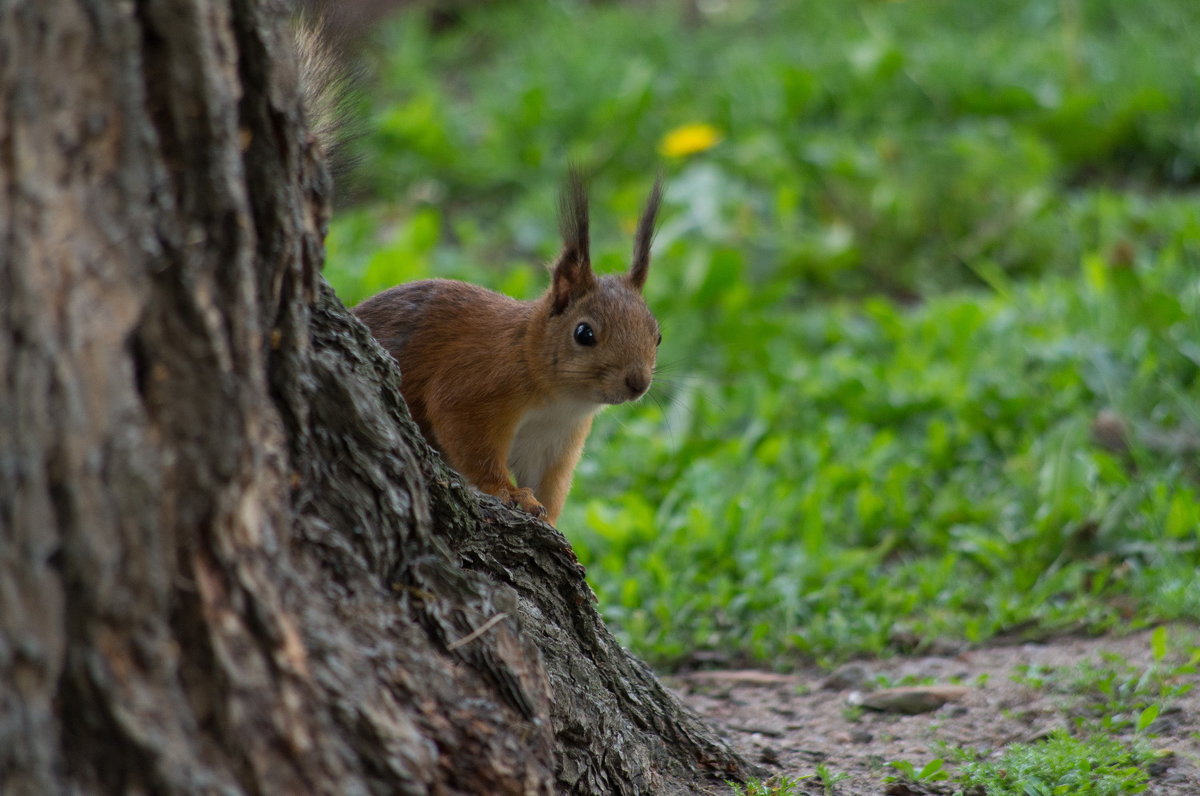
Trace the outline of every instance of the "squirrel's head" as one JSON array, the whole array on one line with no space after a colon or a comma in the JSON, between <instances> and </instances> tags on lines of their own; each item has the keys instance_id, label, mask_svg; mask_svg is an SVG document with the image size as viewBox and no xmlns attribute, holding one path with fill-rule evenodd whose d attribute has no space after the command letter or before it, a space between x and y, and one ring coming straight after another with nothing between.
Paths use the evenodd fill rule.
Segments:
<instances>
[{"instance_id":1,"label":"squirrel's head","mask_svg":"<svg viewBox=\"0 0 1200 796\"><path fill-rule=\"evenodd\" d=\"M650 386L661 336L658 325L641 294L647 277L655 219L661 199L661 182L655 183L638 224L631 267L627 273L596 278L590 265L587 200L580 177L572 170L560 203L560 224L565 247L554 264L551 287L543 298L549 312L543 342L551 377L567 395L588 403L613 404L635 400L644 395Z\"/></svg>"}]
</instances>

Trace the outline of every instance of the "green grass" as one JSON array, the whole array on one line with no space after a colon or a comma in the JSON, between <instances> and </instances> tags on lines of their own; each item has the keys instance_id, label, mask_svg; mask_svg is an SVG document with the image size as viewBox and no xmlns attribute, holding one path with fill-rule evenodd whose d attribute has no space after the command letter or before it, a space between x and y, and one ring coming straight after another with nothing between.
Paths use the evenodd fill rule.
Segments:
<instances>
[{"instance_id":1,"label":"green grass","mask_svg":"<svg viewBox=\"0 0 1200 796\"><path fill-rule=\"evenodd\" d=\"M800 780L785 776L779 776L766 781L755 779L749 780L744 786L736 783L729 783L734 796L794 796L798 792L794 789L800 785Z\"/></svg>"},{"instance_id":2,"label":"green grass","mask_svg":"<svg viewBox=\"0 0 1200 796\"><path fill-rule=\"evenodd\" d=\"M1048 689L1061 695L1062 708L1076 727L1085 732L1111 735L1130 732L1144 733L1163 710L1171 707L1174 701L1194 689L1200 650L1193 638L1190 653L1181 656L1177 648L1169 658L1167 630L1159 626L1152 635L1153 664L1145 668L1135 667L1117 655L1105 654L1097 661L1085 661L1071 668L1025 667L1012 679L1033 689ZM1182 639L1173 639L1173 647L1186 647Z\"/></svg>"},{"instance_id":3,"label":"green grass","mask_svg":"<svg viewBox=\"0 0 1200 796\"><path fill-rule=\"evenodd\" d=\"M1163 712L1175 708L1177 699L1192 690L1200 656L1193 631L1169 639L1166 627L1158 627L1151 636L1152 663L1140 668L1110 654L1069 667L1041 668L1025 667L1012 679L1034 690L1048 689L1059 696L1057 708L1067 720L1070 730L1059 728L1037 743L1015 744L999 750L977 750L941 744L952 765L938 757L919 768L911 761L899 760L888 763L896 772L883 780L920 785L943 781L954 786L954 793L992 796L1058 794L1104 795L1142 792L1147 788L1154 766L1174 753L1155 750L1155 719Z\"/></svg>"},{"instance_id":4,"label":"green grass","mask_svg":"<svg viewBox=\"0 0 1200 796\"><path fill-rule=\"evenodd\" d=\"M736 313L698 306L709 324L681 343L695 355L665 409L614 410L598 430L563 526L575 530L583 561L620 580L598 583L601 599L633 639L671 657L699 647L744 650L763 658L790 649L816 654L882 650L904 635L981 638L1032 621L1042 629L1121 622L1119 594L1136 593L1148 615L1197 615L1196 532L1200 517L1195 470L1185 462L1135 447L1130 461L1090 443L1089 426L1098 411L1109 406L1134 419L1154 417L1171 426L1197 418L1196 363L1186 356L1187 340L1200 333L1196 277L1184 268L1117 272L1099 262L1092 271L1008 287L1005 294L949 293L907 310L887 300L796 306L747 294ZM613 472L605 460L641 463L637 472ZM1158 579L1188 584L1161 600ZM672 315L664 312L665 338L674 340ZM703 293L680 291L681 304ZM705 347L702 333L724 342Z\"/></svg>"},{"instance_id":5,"label":"green grass","mask_svg":"<svg viewBox=\"0 0 1200 796\"><path fill-rule=\"evenodd\" d=\"M1149 778L1145 769L1156 757L1144 742L1125 743L1117 739L1096 735L1083 741L1062 731L1057 731L1039 744L1013 744L998 759L966 764L957 781L967 788L978 788L988 796L1018 796L1064 794L1075 796L1115 796L1146 791Z\"/></svg>"},{"instance_id":6,"label":"green grass","mask_svg":"<svg viewBox=\"0 0 1200 796\"><path fill-rule=\"evenodd\" d=\"M626 268L632 224L656 170L666 172L668 192L647 293L665 331L653 401L610 409L598 420L560 526L574 542L606 615L625 643L656 664L670 666L703 649L768 664L909 649L942 636L981 642L999 633L1116 628L1200 614L1200 471L1188 447L1200 431L1200 144L1198 79L1200 6L1186 0L1152 4L1031 0L999 3L729 3L692 25L673 4L500 3L468 13L461 27L434 37L411 17L386 27L375 66L381 83L368 93L359 204L339 210L330 235L327 275L348 304L400 281L436 276L471 279L524 298L539 293L557 244L553 193L570 159L593 171L594 260L601 271ZM712 125L723 139L710 149L677 158L658 153L665 135L689 122ZM1125 451L1097 444L1091 427L1101 412L1117 413L1129 430Z\"/></svg>"},{"instance_id":7,"label":"green grass","mask_svg":"<svg viewBox=\"0 0 1200 796\"><path fill-rule=\"evenodd\" d=\"M911 762L903 760L890 761L887 765L897 772L897 774L885 776L883 782L895 782L910 783L918 785L935 783L949 779L950 775L944 770L944 760L937 758L925 764L922 768L918 769Z\"/></svg>"}]
</instances>

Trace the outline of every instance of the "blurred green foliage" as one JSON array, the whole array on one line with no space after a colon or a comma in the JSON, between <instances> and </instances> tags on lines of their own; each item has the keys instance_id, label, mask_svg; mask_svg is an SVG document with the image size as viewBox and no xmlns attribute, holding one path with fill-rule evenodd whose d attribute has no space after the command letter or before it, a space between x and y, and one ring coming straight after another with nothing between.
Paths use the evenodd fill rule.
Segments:
<instances>
[{"instance_id":1,"label":"blurred green foliage","mask_svg":"<svg viewBox=\"0 0 1200 796\"><path fill-rule=\"evenodd\" d=\"M468 279L523 298L540 293L556 246L555 191L570 160L593 172L593 256L599 271L624 269L638 208L658 170L669 186L647 293L665 331L653 400L608 410L598 421L560 527L573 539L606 614L634 650L659 663L679 662L701 649L772 662L799 654L828 658L919 646L941 636L979 640L1004 632L1044 633L1200 614L1200 471L1192 444L1200 430L1200 119L1200 5L1188 0L1130 4L1108 1L728 3L681 4L498 3L469 12L457 28L434 35L416 17L400 17L380 32L375 84L365 99L357 203L338 212L329 239L327 275L348 305L397 282L436 276ZM685 156L660 152L670 132L695 123L711 127L720 141ZM1093 424L1102 411L1124 420L1116 444L1096 445Z\"/></svg>"}]
</instances>

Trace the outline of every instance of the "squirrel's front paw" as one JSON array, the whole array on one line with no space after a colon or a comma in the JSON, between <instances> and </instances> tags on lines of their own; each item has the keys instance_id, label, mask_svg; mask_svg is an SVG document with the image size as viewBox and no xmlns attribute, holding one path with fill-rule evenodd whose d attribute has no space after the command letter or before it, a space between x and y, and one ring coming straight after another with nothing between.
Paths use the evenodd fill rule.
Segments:
<instances>
[{"instance_id":1,"label":"squirrel's front paw","mask_svg":"<svg viewBox=\"0 0 1200 796\"><path fill-rule=\"evenodd\" d=\"M527 488L509 489L508 504L521 509L538 518L544 518L547 513L545 506L538 501L534 495L531 489Z\"/></svg>"}]
</instances>

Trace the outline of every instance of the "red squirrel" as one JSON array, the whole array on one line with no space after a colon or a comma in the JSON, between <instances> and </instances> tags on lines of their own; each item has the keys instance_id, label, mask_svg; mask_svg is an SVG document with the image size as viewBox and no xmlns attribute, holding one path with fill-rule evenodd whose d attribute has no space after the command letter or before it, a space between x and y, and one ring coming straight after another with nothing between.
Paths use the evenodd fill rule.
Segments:
<instances>
[{"instance_id":1,"label":"red squirrel","mask_svg":"<svg viewBox=\"0 0 1200 796\"><path fill-rule=\"evenodd\" d=\"M564 246L552 268L551 284L539 299L523 302L472 284L439 278L396 286L362 302L352 310L400 365L402 393L424 434L450 464L478 488L553 524L560 514L595 413L603 406L638 400L650 387L661 337L658 324L641 294L647 276L655 221L661 198L661 183L656 181L638 223L631 267L627 273L597 277L590 266L587 197L580 177L572 170L560 201L560 228Z\"/></svg>"}]
</instances>

